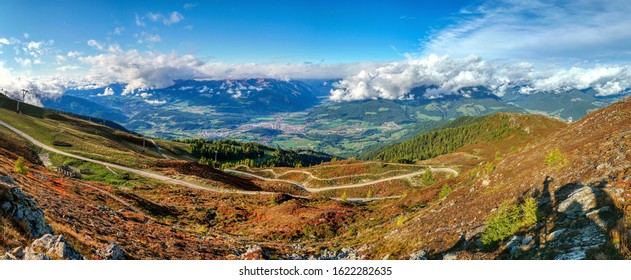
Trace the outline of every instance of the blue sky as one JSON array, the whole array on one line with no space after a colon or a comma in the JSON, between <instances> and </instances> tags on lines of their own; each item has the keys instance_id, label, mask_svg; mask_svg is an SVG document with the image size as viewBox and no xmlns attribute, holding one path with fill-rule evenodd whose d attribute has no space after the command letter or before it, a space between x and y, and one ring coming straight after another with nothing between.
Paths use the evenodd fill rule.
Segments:
<instances>
[{"instance_id":1,"label":"blue sky","mask_svg":"<svg viewBox=\"0 0 631 280\"><path fill-rule=\"evenodd\" d=\"M430 3L415 1L206 1L193 2L173 1L20 1L0 1L0 37L49 41L53 40L56 49L89 53L93 51L85 44L89 40L95 40L103 44L117 43L124 49L155 50L164 52L175 51L182 54L191 54L227 63L255 62L260 63L340 62L396 60L401 58L400 53L418 51L420 39L428 36L431 31L445 26L467 1L434 1ZM29 38L24 38L25 33L29 33Z\"/></svg>"},{"instance_id":2,"label":"blue sky","mask_svg":"<svg viewBox=\"0 0 631 280\"><path fill-rule=\"evenodd\" d=\"M111 83L126 83L128 87L121 94L169 86L179 79L273 78L286 79L314 78L342 79L332 93L332 100L353 100L371 98L402 99L415 86L431 84L438 88L427 97L454 93L466 86L488 86L500 95L510 86L520 85L525 94L533 91L594 88L601 95L617 94L631 87L631 7L627 0L554 0L398 1L30 1L4 0L0 2L0 88L16 91L25 87L43 93L60 94L68 88L105 86Z\"/></svg>"}]
</instances>

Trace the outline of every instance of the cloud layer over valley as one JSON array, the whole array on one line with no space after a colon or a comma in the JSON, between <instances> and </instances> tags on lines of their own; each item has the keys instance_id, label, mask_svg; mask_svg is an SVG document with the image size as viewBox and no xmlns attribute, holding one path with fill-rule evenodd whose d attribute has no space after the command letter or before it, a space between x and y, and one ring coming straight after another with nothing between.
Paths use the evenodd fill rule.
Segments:
<instances>
[{"instance_id":1,"label":"cloud layer over valley","mask_svg":"<svg viewBox=\"0 0 631 280\"><path fill-rule=\"evenodd\" d=\"M369 99L407 99L417 97L433 98L453 94L459 94L459 90L466 87L482 86L490 89L495 95L502 96L509 87L521 87L519 92L526 94L538 91L560 91L572 89L583 89L592 88L601 96L618 94L631 87L631 66L596 66L589 68L574 67L568 68L551 68L540 70L536 69L534 65L529 63L509 63L505 61L486 61L476 56L472 56L462 59L457 59L447 56L438 56L433 54L424 58L414 59L390 63L386 65L362 71L335 84L337 89L331 91L331 99L337 101L347 101ZM410 90L421 86L431 86L422 96L410 96Z\"/></svg>"},{"instance_id":2,"label":"cloud layer over valley","mask_svg":"<svg viewBox=\"0 0 631 280\"><path fill-rule=\"evenodd\" d=\"M32 97L32 103L38 104L38 98L44 96L54 97L71 88L97 88L116 83L126 84L121 96L145 90L165 88L174 85L176 80L198 79L209 80L256 78L269 78L285 80L294 79L341 79L332 90L330 100L345 101L369 99L391 99L432 98L457 93L464 87L484 86L500 97L509 87L520 86L520 92L526 94L538 91L552 91L593 88L599 95L615 95L631 88L631 65L597 65L589 67L551 67L539 69L532 63L501 60L486 60L474 55L463 58L456 58L431 54L421 58L411 58L400 61L333 64L230 64L207 61L193 55L180 55L174 52L164 53L153 51L123 50L117 45L104 46L97 44L104 50L100 54L79 56L73 53L64 57L82 65L73 70L88 69L80 75L53 75L42 77L16 76L0 62L0 87L14 94L22 89L28 89L39 94ZM409 91L420 86L432 86L421 96L412 96ZM102 96L114 95L113 91L105 91Z\"/></svg>"}]
</instances>

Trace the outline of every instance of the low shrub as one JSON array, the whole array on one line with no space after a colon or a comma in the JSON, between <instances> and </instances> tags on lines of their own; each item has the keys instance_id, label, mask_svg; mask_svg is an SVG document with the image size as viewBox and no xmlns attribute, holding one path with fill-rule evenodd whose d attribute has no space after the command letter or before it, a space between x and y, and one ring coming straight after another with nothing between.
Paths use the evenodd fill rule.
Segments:
<instances>
[{"instance_id":1,"label":"low shrub","mask_svg":"<svg viewBox=\"0 0 631 280\"><path fill-rule=\"evenodd\" d=\"M545 160L545 164L552 167L557 170L561 169L562 168L566 165L567 165L569 161L565 155L561 152L559 148L556 148L556 149L552 151L546 156Z\"/></svg>"},{"instance_id":2,"label":"low shrub","mask_svg":"<svg viewBox=\"0 0 631 280\"><path fill-rule=\"evenodd\" d=\"M453 190L451 186L449 185L443 185L439 194L438 197L439 200L446 198Z\"/></svg>"},{"instance_id":3,"label":"low shrub","mask_svg":"<svg viewBox=\"0 0 631 280\"><path fill-rule=\"evenodd\" d=\"M507 201L502 204L497 211L490 216L487 224L482 235L481 240L484 245L490 245L502 241L518 232L519 230L537 223L537 203L534 198L526 198L524 202L518 205Z\"/></svg>"},{"instance_id":4,"label":"low shrub","mask_svg":"<svg viewBox=\"0 0 631 280\"><path fill-rule=\"evenodd\" d=\"M29 172L29 168L27 167L25 163L25 159L23 157L19 157L16 161L14 165L14 170L16 173L23 174L23 175L28 173Z\"/></svg>"}]
</instances>

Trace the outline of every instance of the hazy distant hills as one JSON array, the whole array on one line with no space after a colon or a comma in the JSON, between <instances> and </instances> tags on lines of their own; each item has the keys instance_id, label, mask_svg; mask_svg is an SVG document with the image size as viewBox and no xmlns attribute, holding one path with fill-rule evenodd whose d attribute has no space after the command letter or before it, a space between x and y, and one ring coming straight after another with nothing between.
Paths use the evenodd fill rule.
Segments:
<instances>
[{"instance_id":1,"label":"hazy distant hills","mask_svg":"<svg viewBox=\"0 0 631 280\"><path fill-rule=\"evenodd\" d=\"M529 112L545 114L549 116L565 119L571 118L578 120L588 113L606 106L617 101L626 94L611 96L604 96L602 97L596 96L597 92L592 89L580 90L574 89L558 92L538 92L530 94L519 94L518 89L508 90L502 99L512 104L528 110Z\"/></svg>"},{"instance_id":2,"label":"hazy distant hills","mask_svg":"<svg viewBox=\"0 0 631 280\"><path fill-rule=\"evenodd\" d=\"M526 112L523 108L509 104L499 97L488 92L478 90L465 95L448 95L441 98L428 99L422 98L417 98L409 100L386 100L382 99L332 103L325 106L319 106L309 111L309 117L316 118L343 119L361 120L374 123L393 122L398 124L415 123L426 120L433 121L454 119L461 116L478 116L490 114L497 112Z\"/></svg>"},{"instance_id":3,"label":"hazy distant hills","mask_svg":"<svg viewBox=\"0 0 631 280\"><path fill-rule=\"evenodd\" d=\"M129 120L128 116L118 109L103 105L85 98L78 97L72 95L66 94L56 99L48 99L43 101L43 105L48 108L52 108L68 112L89 116L107 119L113 121L121 123L125 123Z\"/></svg>"}]
</instances>

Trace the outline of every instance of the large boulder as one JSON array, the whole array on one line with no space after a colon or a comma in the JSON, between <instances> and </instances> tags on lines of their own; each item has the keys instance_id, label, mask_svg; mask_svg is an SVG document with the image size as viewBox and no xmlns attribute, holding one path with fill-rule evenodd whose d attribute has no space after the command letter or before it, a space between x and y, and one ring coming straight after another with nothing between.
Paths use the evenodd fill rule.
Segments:
<instances>
[{"instance_id":1,"label":"large boulder","mask_svg":"<svg viewBox=\"0 0 631 280\"><path fill-rule=\"evenodd\" d=\"M64 238L63 235L58 235L46 234L32 243L31 248L35 251L44 253L50 257L54 259L58 259L77 260L83 259L83 256L76 251Z\"/></svg>"},{"instance_id":2,"label":"large boulder","mask_svg":"<svg viewBox=\"0 0 631 280\"><path fill-rule=\"evenodd\" d=\"M46 221L43 211L39 209L31 196L23 193L21 189L15 185L12 178L7 176L0 176L0 214L6 216L31 237L35 239L30 246L26 247L21 246L4 255L4 259L44 260L55 259L77 260L84 259L64 238L62 235L53 235L53 231L51 226Z\"/></svg>"},{"instance_id":3,"label":"large boulder","mask_svg":"<svg viewBox=\"0 0 631 280\"><path fill-rule=\"evenodd\" d=\"M14 185L10 177L2 177L0 180L0 211L6 216L18 225L33 238L39 238L46 234L52 234L52 229L45 219L43 211L37 207L35 202L32 197L22 192L20 188Z\"/></svg>"},{"instance_id":4,"label":"large boulder","mask_svg":"<svg viewBox=\"0 0 631 280\"><path fill-rule=\"evenodd\" d=\"M572 192L568 197L568 198L561 202L558 207L558 211L565 214L570 217L575 218L586 214L590 210L597 206L597 198L600 194L601 191L596 188L584 186Z\"/></svg>"},{"instance_id":5,"label":"large boulder","mask_svg":"<svg viewBox=\"0 0 631 280\"><path fill-rule=\"evenodd\" d=\"M110 242L107 247L100 249L96 251L96 254L103 259L108 260L124 260L125 258L125 253L123 249L117 244L113 242Z\"/></svg>"},{"instance_id":6,"label":"large boulder","mask_svg":"<svg viewBox=\"0 0 631 280\"><path fill-rule=\"evenodd\" d=\"M38 239L34 240L32 244L26 248L22 247L17 247L9 253L5 254L5 259L24 260L49 260L53 259L76 260L82 260L85 258L80 254L60 235L45 234L45 235Z\"/></svg>"}]
</instances>

